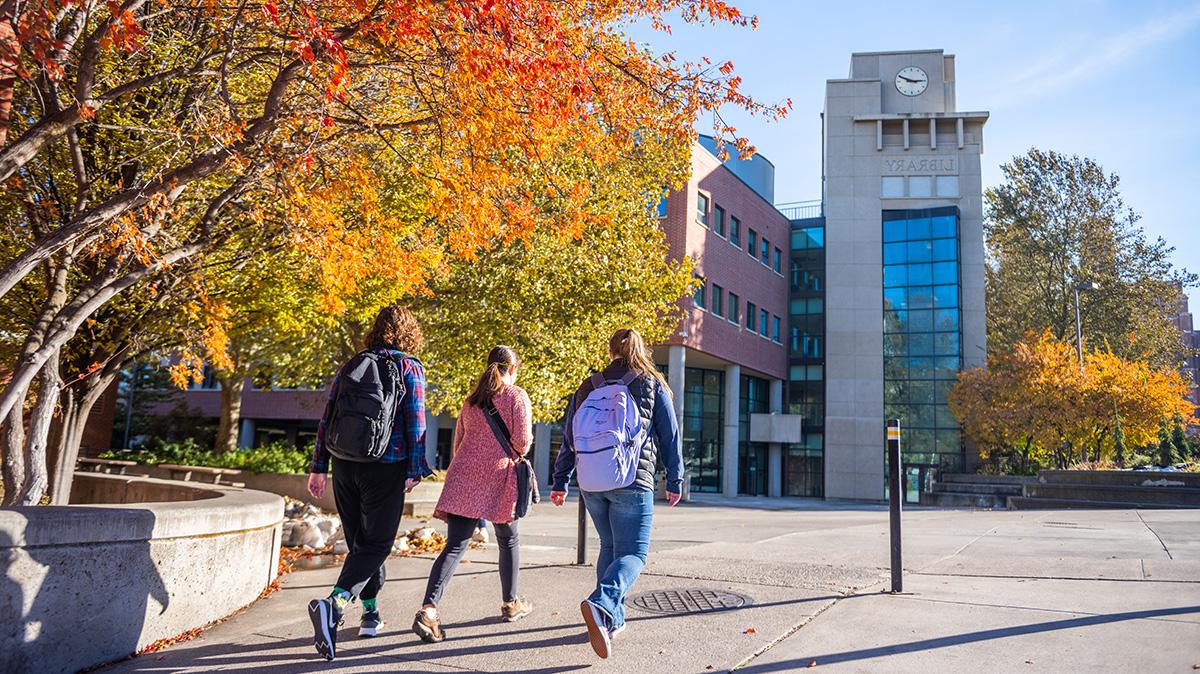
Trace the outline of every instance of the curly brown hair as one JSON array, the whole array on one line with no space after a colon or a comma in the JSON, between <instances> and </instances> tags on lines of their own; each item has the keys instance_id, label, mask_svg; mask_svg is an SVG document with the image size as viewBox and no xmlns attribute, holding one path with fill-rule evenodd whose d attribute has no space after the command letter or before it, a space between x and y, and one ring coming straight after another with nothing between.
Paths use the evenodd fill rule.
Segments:
<instances>
[{"instance_id":1,"label":"curly brown hair","mask_svg":"<svg viewBox=\"0 0 1200 674\"><path fill-rule=\"evenodd\" d=\"M408 308L398 304L393 304L380 310L375 319L373 326L364 339L365 348L384 346L396 349L409 354L419 353L424 345L424 338L415 315Z\"/></svg>"}]
</instances>

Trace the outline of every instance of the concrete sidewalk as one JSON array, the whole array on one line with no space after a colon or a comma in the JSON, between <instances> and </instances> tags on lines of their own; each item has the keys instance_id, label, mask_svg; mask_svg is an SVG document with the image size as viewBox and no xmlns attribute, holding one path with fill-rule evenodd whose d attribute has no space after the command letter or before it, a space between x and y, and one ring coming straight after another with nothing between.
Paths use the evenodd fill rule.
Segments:
<instances>
[{"instance_id":1,"label":"concrete sidewalk","mask_svg":"<svg viewBox=\"0 0 1200 674\"><path fill-rule=\"evenodd\" d=\"M356 638L358 608L350 607L339 644L339 658L330 664L315 657L305 606L309 598L326 595L338 571L331 567L290 573L281 591L190 642L111 666L110 672L256 671L265 674L314 671L527 672L698 672L717 671L778 672L817 667L848 671L1187 671L1200 662L1200 511L910 511L905 514L906 595L882 594L888 556L887 517L883 508L792 501L788 510L741 499L717 500L657 511L651 559L634 592L701 590L730 592L749 600L743 608L688 614L664 614L629 608L629 629L617 639L611 659L600 662L587 645L577 605L594 583L594 568L574 566L574 504L558 509L542 505L523 523L520 591L536 604L536 613L518 624L497 621L500 601L494 549L474 550L448 590L442 605L447 641L426 646L407 630L422 593L432 559L406 558L389 561L389 580L380 602L387 630L371 641Z\"/></svg>"}]
</instances>

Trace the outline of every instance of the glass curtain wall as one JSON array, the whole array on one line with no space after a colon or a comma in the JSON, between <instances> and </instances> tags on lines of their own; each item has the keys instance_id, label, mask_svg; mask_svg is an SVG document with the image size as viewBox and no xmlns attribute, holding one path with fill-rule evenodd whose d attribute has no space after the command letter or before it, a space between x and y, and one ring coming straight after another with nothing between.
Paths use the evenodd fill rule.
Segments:
<instances>
[{"instance_id":1,"label":"glass curtain wall","mask_svg":"<svg viewBox=\"0 0 1200 674\"><path fill-rule=\"evenodd\" d=\"M802 442L784 445L783 494L790 496L823 497L824 419L824 399L825 395L824 364L825 318L824 312L825 236L825 222L823 217L796 219L791 222L789 314L787 333L789 364L789 379L787 389L787 409L789 413L803 415Z\"/></svg>"},{"instance_id":2,"label":"glass curtain wall","mask_svg":"<svg viewBox=\"0 0 1200 674\"><path fill-rule=\"evenodd\" d=\"M935 471L962 471L964 456L959 427L946 405L946 396L962 366L958 221L958 210L954 207L883 211L884 400L886 417L901 419L903 458L907 467L912 491L926 491Z\"/></svg>"}]
</instances>

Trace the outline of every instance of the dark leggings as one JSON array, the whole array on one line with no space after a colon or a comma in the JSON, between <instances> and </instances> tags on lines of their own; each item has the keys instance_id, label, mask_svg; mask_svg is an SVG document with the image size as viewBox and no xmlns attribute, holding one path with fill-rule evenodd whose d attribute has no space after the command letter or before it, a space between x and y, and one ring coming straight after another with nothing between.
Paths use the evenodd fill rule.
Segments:
<instances>
[{"instance_id":1,"label":"dark leggings","mask_svg":"<svg viewBox=\"0 0 1200 674\"><path fill-rule=\"evenodd\" d=\"M436 560L431 570L423 604L437 606L442 594L454 574L464 552L468 549L471 537L478 525L478 519L449 514L447 518L448 528L446 545ZM503 601L508 602L516 599L517 579L519 564L519 543L516 521L507 524L493 523L499 548L499 566Z\"/></svg>"}]
</instances>

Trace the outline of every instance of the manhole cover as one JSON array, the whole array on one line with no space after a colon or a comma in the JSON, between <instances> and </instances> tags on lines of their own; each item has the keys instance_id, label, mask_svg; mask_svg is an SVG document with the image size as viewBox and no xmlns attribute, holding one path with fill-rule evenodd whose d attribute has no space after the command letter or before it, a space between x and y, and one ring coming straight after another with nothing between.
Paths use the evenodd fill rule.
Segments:
<instances>
[{"instance_id":1,"label":"manhole cover","mask_svg":"<svg viewBox=\"0 0 1200 674\"><path fill-rule=\"evenodd\" d=\"M748 596L727 591L704 589L685 589L683 590L667 590L647 592L635 595L627 599L628 605L649 612L665 614L697 613L735 609L751 604L753 600Z\"/></svg>"}]
</instances>

